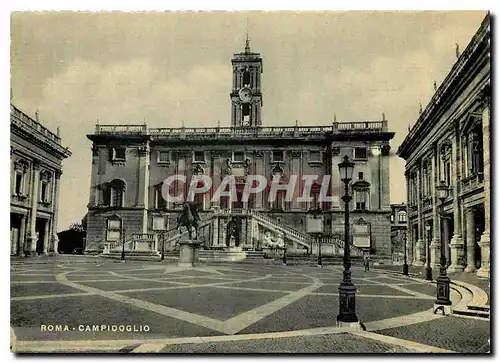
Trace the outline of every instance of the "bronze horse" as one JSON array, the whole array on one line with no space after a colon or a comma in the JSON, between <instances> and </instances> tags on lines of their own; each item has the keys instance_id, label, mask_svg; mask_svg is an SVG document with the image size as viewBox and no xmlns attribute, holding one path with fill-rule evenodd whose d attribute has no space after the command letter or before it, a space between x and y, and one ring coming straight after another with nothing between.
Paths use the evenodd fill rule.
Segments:
<instances>
[{"instance_id":1,"label":"bronze horse","mask_svg":"<svg viewBox=\"0 0 500 363\"><path fill-rule=\"evenodd\" d=\"M183 208L182 212L178 215L177 220L177 225L176 230L179 230L182 226L186 227L189 235L189 239L191 240L193 236L192 233L194 227L195 234L195 238L198 239L198 222L201 220L198 214L197 204L188 202L183 203Z\"/></svg>"}]
</instances>

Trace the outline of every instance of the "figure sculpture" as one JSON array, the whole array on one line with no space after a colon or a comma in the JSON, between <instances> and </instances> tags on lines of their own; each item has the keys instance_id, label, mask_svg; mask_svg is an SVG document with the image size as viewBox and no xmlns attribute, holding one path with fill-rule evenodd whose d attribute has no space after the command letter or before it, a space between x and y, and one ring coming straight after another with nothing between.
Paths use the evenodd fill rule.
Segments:
<instances>
[{"instance_id":1,"label":"figure sculpture","mask_svg":"<svg viewBox=\"0 0 500 363\"><path fill-rule=\"evenodd\" d=\"M183 225L187 229L189 236L189 240L197 239L198 235L198 223L200 220L196 204L190 202L186 202L182 204L183 208L182 212L178 216L177 221L177 225L176 229L179 230ZM194 236L192 235L195 231Z\"/></svg>"}]
</instances>

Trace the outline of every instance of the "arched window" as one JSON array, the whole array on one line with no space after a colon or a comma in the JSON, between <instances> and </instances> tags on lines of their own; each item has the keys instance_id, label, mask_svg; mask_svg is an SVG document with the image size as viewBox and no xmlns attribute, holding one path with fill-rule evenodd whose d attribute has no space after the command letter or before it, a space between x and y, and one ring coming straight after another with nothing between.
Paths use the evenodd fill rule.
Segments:
<instances>
[{"instance_id":1,"label":"arched window","mask_svg":"<svg viewBox=\"0 0 500 363\"><path fill-rule=\"evenodd\" d=\"M398 223L406 223L407 219L407 215L406 211L399 211L398 214Z\"/></svg>"},{"instance_id":2,"label":"arched window","mask_svg":"<svg viewBox=\"0 0 500 363\"><path fill-rule=\"evenodd\" d=\"M125 182L119 179L115 179L109 183L110 201L110 206L112 207L116 207L118 208L123 207L124 203L125 187Z\"/></svg>"},{"instance_id":3,"label":"arched window","mask_svg":"<svg viewBox=\"0 0 500 363\"><path fill-rule=\"evenodd\" d=\"M249 68L245 69L245 70L243 74L243 83L244 87L246 85L250 85L251 81L250 80L250 73L248 69Z\"/></svg>"}]
</instances>

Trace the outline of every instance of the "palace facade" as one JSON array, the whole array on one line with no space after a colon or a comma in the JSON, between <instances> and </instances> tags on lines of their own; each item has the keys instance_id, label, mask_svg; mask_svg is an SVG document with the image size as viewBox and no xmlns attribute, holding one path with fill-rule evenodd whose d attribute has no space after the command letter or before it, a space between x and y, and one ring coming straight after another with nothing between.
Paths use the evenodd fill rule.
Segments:
<instances>
[{"instance_id":1,"label":"palace facade","mask_svg":"<svg viewBox=\"0 0 500 363\"><path fill-rule=\"evenodd\" d=\"M10 120L11 118L10 136L11 150L10 155L11 173L10 214L11 236L10 255L18 255L31 256L58 252L57 225L60 179L62 172L62 160L71 156L71 152L61 144L61 139L58 132L54 134L38 122L38 115L33 119L11 104Z\"/></svg>"},{"instance_id":2,"label":"palace facade","mask_svg":"<svg viewBox=\"0 0 500 363\"><path fill-rule=\"evenodd\" d=\"M355 162L353 180L349 189L353 199L350 205L354 245L382 256L391 257L389 167L389 144L395 133L388 131L388 120L340 123L335 121L328 126L290 126L278 127L262 125L263 94L261 89L262 61L260 54L251 51L247 41L245 50L232 57L232 83L229 87L231 127L187 128L149 128L145 125L96 125L95 132L87 136L92 142L92 172L88 210L86 253L99 253L127 241L127 249L136 249L141 245L156 251L160 249L160 240L171 248L179 234L174 229L181 206L166 201L162 196L163 181L169 176L178 174L187 176L188 183L194 175L209 176L214 184L208 192L195 194L194 201L199 207L202 220L201 236L207 248L220 249L239 247L245 250L261 249L265 235L283 238L288 248L311 250L312 244L306 229L306 216L309 211L320 209L324 223L325 244L343 244L343 203L340 198L344 189L339 177L338 165L346 154ZM248 175L261 175L271 182L276 175L282 188L271 201L268 187L263 193L252 195L248 201L242 201L242 193ZM219 200L212 200L213 195L226 175L235 178L237 201L230 201L224 197ZM303 175L318 175L311 187L310 201L300 203L296 198L304 186ZM320 202L320 185L325 175L329 178L327 195L332 198L329 203ZM290 202L285 199L285 190L293 175L298 175L297 188L288 189L295 195ZM176 183L169 188L172 195L186 194L188 185Z\"/></svg>"},{"instance_id":3,"label":"palace facade","mask_svg":"<svg viewBox=\"0 0 500 363\"><path fill-rule=\"evenodd\" d=\"M488 276L490 267L490 240L491 178L490 160L491 142L490 135L491 99L490 76L490 18L489 13L472 39L432 98L399 148L397 154L406 160L406 176L408 196L408 253L413 264L420 267L426 260L426 251L430 252L431 265L438 267L440 260L440 241L444 240L449 272L463 271L476 272L478 276ZM438 197L436 187L441 181L448 187L448 197L442 205Z\"/></svg>"}]
</instances>

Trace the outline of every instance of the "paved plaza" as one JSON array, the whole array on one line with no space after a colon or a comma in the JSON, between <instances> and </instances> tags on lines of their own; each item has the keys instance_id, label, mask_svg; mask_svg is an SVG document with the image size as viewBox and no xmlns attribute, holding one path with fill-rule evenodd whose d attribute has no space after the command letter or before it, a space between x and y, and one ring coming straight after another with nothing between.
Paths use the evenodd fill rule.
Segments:
<instances>
[{"instance_id":1,"label":"paved plaza","mask_svg":"<svg viewBox=\"0 0 500 363\"><path fill-rule=\"evenodd\" d=\"M335 324L338 311L338 287L342 277L342 266L310 267L239 264L201 265L191 269L179 268L173 263L129 261L123 262L81 256L52 263L15 263L11 267L11 343L15 352L165 352L188 353L328 353L451 352L484 353L489 351L490 324L488 318L434 315L432 311L436 289L435 285L418 278L400 276L380 271L365 272L356 265L353 270L353 280L357 288L356 302L357 314L367 331L338 328ZM451 291L454 306L461 301L460 289Z\"/></svg>"}]
</instances>

